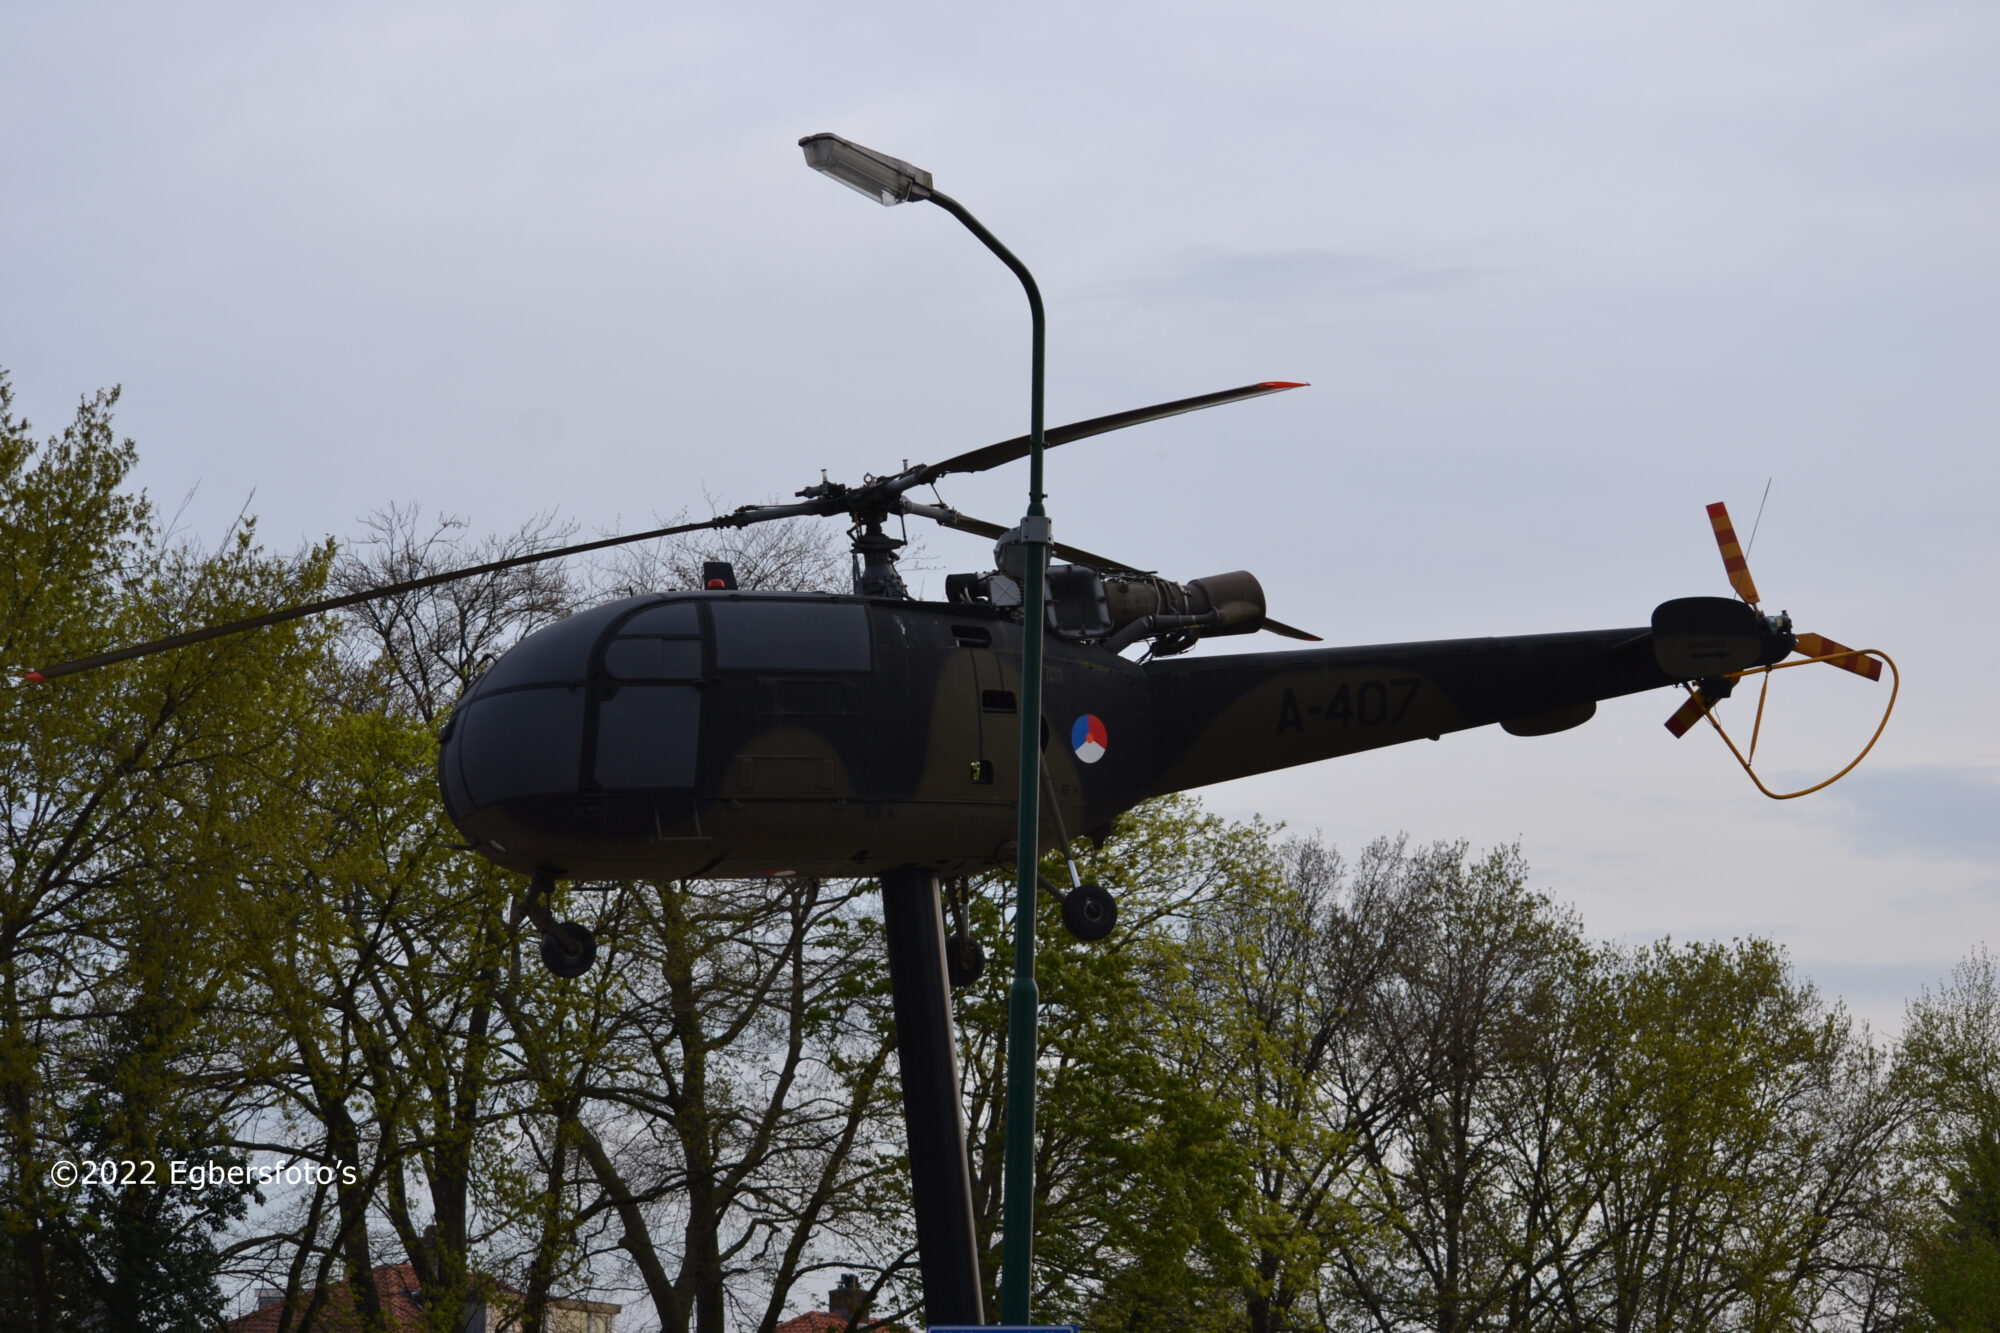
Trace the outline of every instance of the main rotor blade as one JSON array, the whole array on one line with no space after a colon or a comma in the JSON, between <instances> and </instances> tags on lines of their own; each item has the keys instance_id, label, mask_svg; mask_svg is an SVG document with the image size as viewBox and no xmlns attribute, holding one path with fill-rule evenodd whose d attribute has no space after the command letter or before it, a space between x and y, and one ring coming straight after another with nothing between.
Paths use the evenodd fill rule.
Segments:
<instances>
[{"instance_id":1,"label":"main rotor blade","mask_svg":"<svg viewBox=\"0 0 2000 1333\"><path fill-rule=\"evenodd\" d=\"M1001 525L967 515L955 510L922 504L903 498L900 503L903 512L929 519L943 526L998 540L1011 530ZM1085 564L1098 569L1134 573L1150 572L1126 563L1106 558L1063 543L1052 543L1052 552L1071 562Z\"/></svg>"},{"instance_id":2,"label":"main rotor blade","mask_svg":"<svg viewBox=\"0 0 2000 1333\"><path fill-rule=\"evenodd\" d=\"M1293 627L1266 616L1262 625L1262 629L1293 639L1312 642L1323 642L1322 637Z\"/></svg>"},{"instance_id":3,"label":"main rotor blade","mask_svg":"<svg viewBox=\"0 0 2000 1333\"><path fill-rule=\"evenodd\" d=\"M1744 601L1754 606L1760 601L1755 583L1748 569L1746 557L1738 541L1725 504L1717 502L1706 507L1731 585Z\"/></svg>"},{"instance_id":4,"label":"main rotor blade","mask_svg":"<svg viewBox=\"0 0 2000 1333\"><path fill-rule=\"evenodd\" d=\"M1104 433L1189 412L1307 386L1304 382L1271 381L1121 412L1047 429L1044 433L1044 447L1053 447ZM966 452L923 468L914 484L926 484L946 474L980 472L1029 455L1031 446L1030 437L1025 435Z\"/></svg>"},{"instance_id":5,"label":"main rotor blade","mask_svg":"<svg viewBox=\"0 0 2000 1333\"><path fill-rule=\"evenodd\" d=\"M24 673L24 682L37 683L120 662L446 583L610 547L706 529L740 526L783 514L762 515L754 508L700 522L674 525L640 533L600 539L427 576L284 609L183 633ZM784 510L793 506L773 506Z\"/></svg>"}]
</instances>

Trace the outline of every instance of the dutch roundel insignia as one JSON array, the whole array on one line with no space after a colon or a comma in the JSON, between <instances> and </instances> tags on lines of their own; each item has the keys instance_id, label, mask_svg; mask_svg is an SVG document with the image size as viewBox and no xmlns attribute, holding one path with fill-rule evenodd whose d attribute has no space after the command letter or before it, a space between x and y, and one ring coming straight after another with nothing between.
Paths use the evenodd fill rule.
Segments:
<instances>
[{"instance_id":1,"label":"dutch roundel insignia","mask_svg":"<svg viewBox=\"0 0 2000 1333\"><path fill-rule=\"evenodd\" d=\"M1071 732L1071 744L1078 758L1085 763L1094 763L1103 757L1108 747L1108 732L1102 720L1093 714L1086 713L1076 719Z\"/></svg>"}]
</instances>

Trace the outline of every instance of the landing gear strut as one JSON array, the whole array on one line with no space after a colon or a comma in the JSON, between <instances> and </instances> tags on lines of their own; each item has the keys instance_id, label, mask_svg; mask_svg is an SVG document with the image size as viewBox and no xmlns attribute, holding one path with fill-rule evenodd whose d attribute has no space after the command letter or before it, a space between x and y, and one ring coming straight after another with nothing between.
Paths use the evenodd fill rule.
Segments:
<instances>
[{"instance_id":1,"label":"landing gear strut","mask_svg":"<svg viewBox=\"0 0 2000 1333\"><path fill-rule=\"evenodd\" d=\"M1084 942L1096 942L1109 936L1115 926L1117 913L1115 901L1110 893L1096 883L1082 881L1070 845L1046 762L1041 765L1042 784L1060 836L1059 846L1072 885L1068 892L1060 891L1038 872L1037 877L1042 887L1061 903L1064 926L1074 938Z\"/></svg>"},{"instance_id":2,"label":"landing gear strut","mask_svg":"<svg viewBox=\"0 0 2000 1333\"><path fill-rule=\"evenodd\" d=\"M578 922L557 922L548 905L554 886L553 876L537 872L531 879L529 891L517 904L517 919L523 914L535 925L540 934L540 957L545 968L556 977L569 978L581 976L590 969L597 955L597 942L593 930Z\"/></svg>"},{"instance_id":3,"label":"landing gear strut","mask_svg":"<svg viewBox=\"0 0 2000 1333\"><path fill-rule=\"evenodd\" d=\"M983 946L970 930L967 880L961 877L953 880L946 886L945 900L953 929L946 939L946 974L952 990L962 989L976 983L983 973L987 960Z\"/></svg>"}]
</instances>

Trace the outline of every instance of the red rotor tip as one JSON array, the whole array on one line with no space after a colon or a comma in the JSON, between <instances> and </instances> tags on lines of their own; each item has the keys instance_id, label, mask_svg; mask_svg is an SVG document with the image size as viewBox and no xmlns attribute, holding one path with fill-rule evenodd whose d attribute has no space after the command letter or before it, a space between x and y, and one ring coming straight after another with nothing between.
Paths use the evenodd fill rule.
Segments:
<instances>
[{"instance_id":1,"label":"red rotor tip","mask_svg":"<svg viewBox=\"0 0 2000 1333\"><path fill-rule=\"evenodd\" d=\"M1309 387L1309 382L1261 381L1259 387L1267 389L1279 390L1300 387Z\"/></svg>"},{"instance_id":2,"label":"red rotor tip","mask_svg":"<svg viewBox=\"0 0 2000 1333\"><path fill-rule=\"evenodd\" d=\"M22 678L25 683L44 683L46 678L40 672L33 670L29 670L24 673Z\"/></svg>"}]
</instances>

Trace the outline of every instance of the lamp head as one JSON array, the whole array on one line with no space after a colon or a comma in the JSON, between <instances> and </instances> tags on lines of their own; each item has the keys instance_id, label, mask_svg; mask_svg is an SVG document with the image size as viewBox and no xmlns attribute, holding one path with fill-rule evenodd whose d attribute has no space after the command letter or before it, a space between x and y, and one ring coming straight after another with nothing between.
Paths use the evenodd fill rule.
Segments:
<instances>
[{"instance_id":1,"label":"lamp head","mask_svg":"<svg viewBox=\"0 0 2000 1333\"><path fill-rule=\"evenodd\" d=\"M809 166L886 206L928 198L931 192L932 174L906 162L872 150L830 133L809 135L799 141Z\"/></svg>"}]
</instances>

